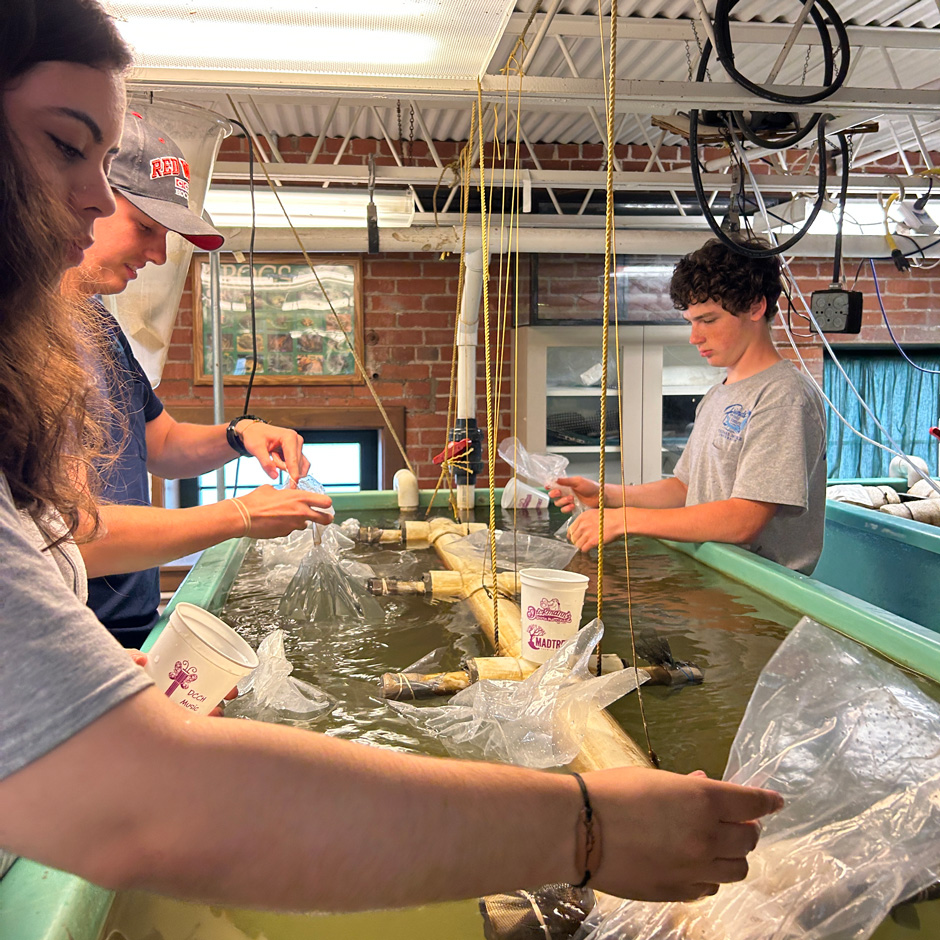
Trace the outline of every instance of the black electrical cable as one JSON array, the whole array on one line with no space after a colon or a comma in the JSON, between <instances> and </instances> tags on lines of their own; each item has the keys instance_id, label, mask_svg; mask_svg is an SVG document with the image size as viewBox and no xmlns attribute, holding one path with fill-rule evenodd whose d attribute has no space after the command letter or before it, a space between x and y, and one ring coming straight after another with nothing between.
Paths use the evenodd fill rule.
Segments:
<instances>
[{"instance_id":1,"label":"black electrical cable","mask_svg":"<svg viewBox=\"0 0 940 940\"><path fill-rule=\"evenodd\" d=\"M238 120L229 118L230 122L243 130L248 144L249 152L249 190L251 205L251 225L248 256L249 264L250 317L252 341L252 368L249 376L243 413L248 415L251 395L258 362L258 351L256 321L256 312L254 278L254 251L256 231L256 218L254 168L255 153L251 136L244 124Z\"/></svg>"},{"instance_id":2,"label":"black electrical cable","mask_svg":"<svg viewBox=\"0 0 940 940\"><path fill-rule=\"evenodd\" d=\"M842 283L842 249L845 208L847 196L849 173L849 150L847 138L844 134L838 134L840 149L842 178L839 196L839 212L834 253L832 282L834 286Z\"/></svg>"},{"instance_id":3,"label":"black electrical cable","mask_svg":"<svg viewBox=\"0 0 940 940\"><path fill-rule=\"evenodd\" d=\"M742 244L729 236L721 227L708 205L701 174L701 167L698 155L698 110L691 110L689 114L689 135L691 163L690 167L694 189L704 218L718 239L735 252L753 258L765 258L784 253L792 247L806 234L818 215L826 198L826 187L827 177L825 155L825 119L823 118L817 123L817 144L820 156L818 182L816 200L804 225L787 241L766 249L759 249ZM704 65L707 61L707 54L710 50L710 42L706 42L699 64L699 73L696 80L701 81L704 76Z\"/></svg>"},{"instance_id":4,"label":"black electrical cable","mask_svg":"<svg viewBox=\"0 0 940 940\"><path fill-rule=\"evenodd\" d=\"M243 414L249 414L249 405L258 363L258 352L254 271L254 257L256 230L256 213L254 167L255 153L252 138L244 124L237 119L229 118L230 122L243 130L249 149L249 190L251 206L251 222L248 257L250 324L252 343L252 366L247 386ZM233 496L238 494L238 478L241 460L236 461Z\"/></svg>"},{"instance_id":5,"label":"black electrical cable","mask_svg":"<svg viewBox=\"0 0 940 940\"><path fill-rule=\"evenodd\" d=\"M759 97L779 103L794 105L813 103L827 98L842 86L848 72L850 56L850 44L845 27L829 0L816 0L809 14L817 28L823 47L826 70L821 91L802 95L784 94L761 86L753 82L736 69L731 39L730 13L740 0L717 0L713 24L716 54L726 72L737 84ZM833 56L832 43L826 23L818 8L822 9L828 18L836 35L840 56L839 71L832 76ZM707 59L703 50L702 61Z\"/></svg>"}]
</instances>

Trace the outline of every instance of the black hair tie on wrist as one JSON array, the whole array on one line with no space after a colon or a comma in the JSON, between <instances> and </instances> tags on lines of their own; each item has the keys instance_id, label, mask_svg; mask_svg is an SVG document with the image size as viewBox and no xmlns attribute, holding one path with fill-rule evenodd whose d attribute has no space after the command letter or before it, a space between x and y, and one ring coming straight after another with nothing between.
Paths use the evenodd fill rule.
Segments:
<instances>
[{"instance_id":1,"label":"black hair tie on wrist","mask_svg":"<svg viewBox=\"0 0 940 940\"><path fill-rule=\"evenodd\" d=\"M247 457L251 456L250 452L245 448L242 435L236 428L237 424L245 419L254 422L267 423L267 421L259 416L248 414L243 414L231 420L227 426L226 431L226 440L231 449L241 456Z\"/></svg>"},{"instance_id":2,"label":"black hair tie on wrist","mask_svg":"<svg viewBox=\"0 0 940 940\"><path fill-rule=\"evenodd\" d=\"M586 785L580 773L572 772L571 776L575 778L580 788L583 805L578 817L578 832L576 852L576 867L584 872L582 880L573 887L584 889L587 885L600 863L601 852L599 819L595 816Z\"/></svg>"}]
</instances>

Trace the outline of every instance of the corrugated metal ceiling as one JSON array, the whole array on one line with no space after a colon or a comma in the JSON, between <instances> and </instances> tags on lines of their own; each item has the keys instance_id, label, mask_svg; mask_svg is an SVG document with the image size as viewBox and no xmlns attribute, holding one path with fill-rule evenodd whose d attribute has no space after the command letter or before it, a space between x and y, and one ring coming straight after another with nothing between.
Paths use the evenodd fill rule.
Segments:
<instances>
[{"instance_id":1,"label":"corrugated metal ceiling","mask_svg":"<svg viewBox=\"0 0 940 940\"><path fill-rule=\"evenodd\" d=\"M858 32L862 40L853 49L853 70L847 84L855 88L896 89L907 89L940 88L940 1L833 0L842 18L850 27L876 27L889 33ZM268 132L281 135L320 135L329 116L328 136L382 138L383 132L398 137L396 105L402 94L388 91L391 86L370 66L358 70L365 79L357 93L346 91L333 112L337 93L282 94L268 89L251 93L251 120ZM705 36L693 0L642 0L619 3L618 75L625 79L686 82L699 53L695 38ZM470 7L477 11L472 33L475 43L465 42L460 64L440 62L427 73L432 80L483 69L497 76L536 0L518 1L507 27L507 8L501 2L434 0L429 25L440 17L453 24L450 39L469 28L464 17ZM596 29L587 29L596 14L596 0L562 0L547 35L525 68L528 75L568 80L575 73L583 79L596 79L603 74L603 54ZM523 131L531 142L596 143L603 139L586 108L531 102L523 107ZM414 137L441 140L466 139L472 95L444 104L439 100L423 100L420 88L412 94L424 122L415 126ZM801 4L796 0L743 0L734 9L734 19L746 23L787 23L797 17ZM770 43L750 42L736 46L736 63L743 72L762 82L786 34L776 29ZM820 81L820 53L797 48L788 59L779 81L796 84ZM652 133L647 115L624 118L618 141L643 144ZM167 89L165 97L180 97L230 114L226 96L213 90L189 90L184 96ZM903 47L911 27L936 32L936 43L929 32L909 48L886 50L878 47L887 33ZM690 37L689 22L697 22L694 38L651 38L658 24L682 27ZM894 146L886 119L881 134L865 141L866 150ZM904 115L891 118L904 146L913 146L913 134ZM923 119L928 146L940 150L940 133L933 129L936 122ZM530 44L551 3L544 0L526 36ZM488 34L492 58L475 66L471 60L486 44ZM726 80L714 59L710 77L715 81ZM245 102L249 91L240 89L233 97ZM130 10L134 3L113 3L112 7ZM309 70L321 68L313 58ZM630 111L625 102L617 110Z\"/></svg>"}]
</instances>

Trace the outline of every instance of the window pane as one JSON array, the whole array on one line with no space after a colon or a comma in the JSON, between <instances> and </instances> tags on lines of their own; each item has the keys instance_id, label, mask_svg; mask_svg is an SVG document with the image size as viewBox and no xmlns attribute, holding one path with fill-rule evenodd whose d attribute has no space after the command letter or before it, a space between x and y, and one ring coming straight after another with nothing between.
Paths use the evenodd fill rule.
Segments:
<instances>
[{"instance_id":1,"label":"window pane","mask_svg":"<svg viewBox=\"0 0 940 940\"><path fill-rule=\"evenodd\" d=\"M310 472L329 492L357 492L361 490L361 445L357 443L304 443L303 452L311 464ZM241 457L224 466L226 498L247 493L266 483L279 486L287 482L287 475L280 472L276 481L266 475L256 459ZM199 478L200 504L208 504L217 502L216 471L204 474Z\"/></svg>"}]
</instances>

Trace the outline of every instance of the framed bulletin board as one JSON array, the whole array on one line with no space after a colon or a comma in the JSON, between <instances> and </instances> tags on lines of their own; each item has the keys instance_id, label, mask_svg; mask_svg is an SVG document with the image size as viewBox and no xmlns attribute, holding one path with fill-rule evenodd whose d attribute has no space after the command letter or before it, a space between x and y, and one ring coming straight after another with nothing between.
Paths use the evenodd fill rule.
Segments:
<instances>
[{"instance_id":1,"label":"framed bulletin board","mask_svg":"<svg viewBox=\"0 0 940 940\"><path fill-rule=\"evenodd\" d=\"M362 271L359 257L318 257L314 265L323 289L301 255L254 255L254 282L258 364L254 384L277 385L362 384L349 344L354 344L359 360L363 361ZM224 252L221 257L220 307L223 372L226 384L246 384L252 369L251 299L249 265ZM192 276L194 320L194 383L212 384L212 313L210 307L209 258L204 255L194 258Z\"/></svg>"}]
</instances>

